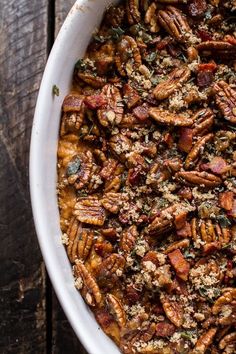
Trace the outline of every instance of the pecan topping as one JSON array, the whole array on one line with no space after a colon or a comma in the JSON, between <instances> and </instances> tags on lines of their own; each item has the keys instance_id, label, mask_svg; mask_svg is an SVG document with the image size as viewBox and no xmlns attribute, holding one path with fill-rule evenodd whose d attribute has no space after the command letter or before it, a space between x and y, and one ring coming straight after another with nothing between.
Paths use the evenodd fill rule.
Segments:
<instances>
[{"instance_id":1,"label":"pecan topping","mask_svg":"<svg viewBox=\"0 0 236 354\"><path fill-rule=\"evenodd\" d=\"M190 268L190 267L189 263L185 260L180 250L178 249L175 250L168 254L168 256L170 260L171 265L173 266L175 270L177 275L184 281L187 281Z\"/></svg>"},{"instance_id":2,"label":"pecan topping","mask_svg":"<svg viewBox=\"0 0 236 354\"><path fill-rule=\"evenodd\" d=\"M109 126L113 126L119 124L122 120L124 108L123 105L121 95L118 89L113 85L107 84L109 85L104 86L102 90L102 94L106 97L107 103L104 107L105 108L101 108L97 111L98 119L101 125L105 126L105 127Z\"/></svg>"},{"instance_id":3,"label":"pecan topping","mask_svg":"<svg viewBox=\"0 0 236 354\"><path fill-rule=\"evenodd\" d=\"M151 33L157 33L160 29L158 21L157 12L157 5L153 2L149 7L147 11L146 10L145 19L145 23L149 25Z\"/></svg>"},{"instance_id":4,"label":"pecan topping","mask_svg":"<svg viewBox=\"0 0 236 354\"><path fill-rule=\"evenodd\" d=\"M110 139L109 144L111 148L111 149L120 159L123 163L126 159L126 153L130 152L132 144L130 139L125 136L126 135L120 134L116 134L118 135L115 135Z\"/></svg>"},{"instance_id":5,"label":"pecan topping","mask_svg":"<svg viewBox=\"0 0 236 354\"><path fill-rule=\"evenodd\" d=\"M214 136L215 135L211 133L204 136L197 141L197 143L193 146L186 159L184 165L185 169L189 169L193 167L197 162L200 156L199 155L203 153L206 143L212 140Z\"/></svg>"},{"instance_id":6,"label":"pecan topping","mask_svg":"<svg viewBox=\"0 0 236 354\"><path fill-rule=\"evenodd\" d=\"M74 156L67 166L66 174L67 174L69 184L74 185L77 190L84 188L89 182L91 175L93 171L93 157L91 152L87 150L87 152L81 154L77 156Z\"/></svg>"},{"instance_id":7,"label":"pecan topping","mask_svg":"<svg viewBox=\"0 0 236 354\"><path fill-rule=\"evenodd\" d=\"M174 38L178 41L181 42L185 42L187 38L187 36L186 35L191 33L191 29L184 14L178 9L172 6L166 6L168 7L164 10L160 10L158 14L158 19L162 27Z\"/></svg>"},{"instance_id":8,"label":"pecan topping","mask_svg":"<svg viewBox=\"0 0 236 354\"><path fill-rule=\"evenodd\" d=\"M105 85L107 81L106 78L95 75L90 73L82 72L78 72L78 77L86 83L93 87L94 88L101 88Z\"/></svg>"},{"instance_id":9,"label":"pecan topping","mask_svg":"<svg viewBox=\"0 0 236 354\"><path fill-rule=\"evenodd\" d=\"M130 25L132 25L139 22L141 18L141 15L139 10L139 6L140 0L127 0L126 5L126 12L128 21Z\"/></svg>"},{"instance_id":10,"label":"pecan topping","mask_svg":"<svg viewBox=\"0 0 236 354\"><path fill-rule=\"evenodd\" d=\"M87 198L80 198L80 200L76 203L75 208L74 214L80 222L87 223L89 224L102 226L104 224L106 216L105 211L98 199L94 197L89 197Z\"/></svg>"},{"instance_id":11,"label":"pecan topping","mask_svg":"<svg viewBox=\"0 0 236 354\"><path fill-rule=\"evenodd\" d=\"M105 209L115 214L119 212L120 208L121 208L123 203L128 200L127 196L121 193L114 193L110 192L105 194L101 201L101 203Z\"/></svg>"},{"instance_id":12,"label":"pecan topping","mask_svg":"<svg viewBox=\"0 0 236 354\"><path fill-rule=\"evenodd\" d=\"M177 327L181 327L183 323L183 310L180 304L176 302L172 301L171 301L167 296L160 299L165 313L168 319Z\"/></svg>"},{"instance_id":13,"label":"pecan topping","mask_svg":"<svg viewBox=\"0 0 236 354\"><path fill-rule=\"evenodd\" d=\"M193 131L193 136L199 135L203 135L208 132L211 128L214 122L214 114L210 108L206 108L208 109L202 109L196 112L192 117L192 118L194 122L192 127Z\"/></svg>"},{"instance_id":14,"label":"pecan topping","mask_svg":"<svg viewBox=\"0 0 236 354\"><path fill-rule=\"evenodd\" d=\"M234 352L229 350L231 349L234 350L236 346L236 332L231 332L233 333L228 334L222 338L219 344L219 348L225 350L225 353L232 353Z\"/></svg>"},{"instance_id":15,"label":"pecan topping","mask_svg":"<svg viewBox=\"0 0 236 354\"><path fill-rule=\"evenodd\" d=\"M219 323L223 325L231 325L236 323L236 289L231 289L231 290L224 292L224 294L216 300L212 308L212 313L215 315L219 315Z\"/></svg>"},{"instance_id":16,"label":"pecan topping","mask_svg":"<svg viewBox=\"0 0 236 354\"><path fill-rule=\"evenodd\" d=\"M108 294L106 298L106 301L111 312L114 316L120 328L124 327L126 324L126 315L123 306L121 302L116 296L112 294Z\"/></svg>"},{"instance_id":17,"label":"pecan topping","mask_svg":"<svg viewBox=\"0 0 236 354\"><path fill-rule=\"evenodd\" d=\"M85 112L84 100L84 96L83 96L76 94L70 94L65 97L62 107L64 113L63 115L61 129L61 134L62 136L69 132L78 132L84 120Z\"/></svg>"},{"instance_id":18,"label":"pecan topping","mask_svg":"<svg viewBox=\"0 0 236 354\"><path fill-rule=\"evenodd\" d=\"M85 300L90 306L95 306L100 304L102 300L102 295L98 286L94 278L93 277L87 269L81 262L82 261L76 261L76 263L74 269L75 274L76 278L81 277L83 284L82 292Z\"/></svg>"},{"instance_id":19,"label":"pecan topping","mask_svg":"<svg viewBox=\"0 0 236 354\"><path fill-rule=\"evenodd\" d=\"M225 41L220 41L208 40L206 41L201 43L196 46L201 56L211 56L214 58L218 58L225 59L230 57L231 58L236 58L236 46L229 43Z\"/></svg>"},{"instance_id":20,"label":"pecan topping","mask_svg":"<svg viewBox=\"0 0 236 354\"><path fill-rule=\"evenodd\" d=\"M134 247L135 245L136 240L138 236L138 233L136 225L133 225L128 228L129 229L124 230L120 243L120 246L122 250L126 253L130 253Z\"/></svg>"},{"instance_id":21,"label":"pecan topping","mask_svg":"<svg viewBox=\"0 0 236 354\"><path fill-rule=\"evenodd\" d=\"M84 229L83 229L81 225L76 218L72 218L67 231L67 235L69 239L67 247L67 253L69 257L71 262L74 263L76 259L81 259L79 260L85 261L89 255L91 248L93 243L94 235L92 230Z\"/></svg>"},{"instance_id":22,"label":"pecan topping","mask_svg":"<svg viewBox=\"0 0 236 354\"><path fill-rule=\"evenodd\" d=\"M176 211L177 205L174 205L170 207L161 211L160 215L155 218L150 225L149 225L146 230L148 234L149 233L157 236L164 233L172 230L174 226L174 214L172 214Z\"/></svg>"},{"instance_id":23,"label":"pecan topping","mask_svg":"<svg viewBox=\"0 0 236 354\"><path fill-rule=\"evenodd\" d=\"M222 182L222 180L218 177L212 174L206 172L190 171L186 171L184 172L180 172L176 173L176 176L179 180L191 185L197 185L210 188L219 186Z\"/></svg>"},{"instance_id":24,"label":"pecan topping","mask_svg":"<svg viewBox=\"0 0 236 354\"><path fill-rule=\"evenodd\" d=\"M142 61L139 48L138 48L137 44L133 38L129 36L123 36L120 42L118 43L117 48L117 55L115 60L117 68L121 76L126 76L126 75L130 76L134 69L139 67L142 63Z\"/></svg>"},{"instance_id":25,"label":"pecan topping","mask_svg":"<svg viewBox=\"0 0 236 354\"><path fill-rule=\"evenodd\" d=\"M181 87L183 83L187 82L190 77L191 73L191 72L188 67L182 66L182 67L174 69L168 76L167 80L163 81L157 85L153 92L154 95L157 100L162 100L167 98L173 93Z\"/></svg>"},{"instance_id":26,"label":"pecan topping","mask_svg":"<svg viewBox=\"0 0 236 354\"><path fill-rule=\"evenodd\" d=\"M150 117L154 119L157 123L165 125L174 126L179 126L181 127L190 126L193 124L193 120L184 116L172 113L166 110L159 109L159 108L154 107L149 109L149 113Z\"/></svg>"},{"instance_id":27,"label":"pecan topping","mask_svg":"<svg viewBox=\"0 0 236 354\"><path fill-rule=\"evenodd\" d=\"M123 97L125 100L126 104L129 109L135 106L140 100L140 96L136 90L130 85L129 84L125 84L123 90Z\"/></svg>"},{"instance_id":28,"label":"pecan topping","mask_svg":"<svg viewBox=\"0 0 236 354\"><path fill-rule=\"evenodd\" d=\"M196 344L194 348L190 353L193 354L197 354L202 353L204 354L208 348L211 344L217 331L217 329L216 328L212 328L207 331L207 332L202 335L201 335Z\"/></svg>"},{"instance_id":29,"label":"pecan topping","mask_svg":"<svg viewBox=\"0 0 236 354\"><path fill-rule=\"evenodd\" d=\"M125 261L124 257L118 254L114 253L104 259L100 266L98 273L98 277L101 278L108 278L114 276L112 275L116 275L118 276L122 275L123 270L125 265Z\"/></svg>"},{"instance_id":30,"label":"pecan topping","mask_svg":"<svg viewBox=\"0 0 236 354\"><path fill-rule=\"evenodd\" d=\"M220 81L214 85L214 89L216 94L216 102L220 109L225 119L234 124L236 124L236 90L233 90L226 82L222 81Z\"/></svg>"}]
</instances>

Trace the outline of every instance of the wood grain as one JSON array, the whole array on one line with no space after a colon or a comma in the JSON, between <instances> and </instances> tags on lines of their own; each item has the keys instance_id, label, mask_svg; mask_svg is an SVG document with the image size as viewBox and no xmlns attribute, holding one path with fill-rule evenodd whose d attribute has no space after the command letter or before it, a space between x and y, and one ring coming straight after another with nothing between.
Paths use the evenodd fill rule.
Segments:
<instances>
[{"instance_id":1,"label":"wood grain","mask_svg":"<svg viewBox=\"0 0 236 354\"><path fill-rule=\"evenodd\" d=\"M0 221L1 248L0 259L1 264L0 283L0 311L1 315L0 330L0 353L46 353L46 322L45 299L45 271L35 234L34 229L29 198L28 175L29 142L36 96L47 55L47 0L27 0L1 0L0 15L0 87L1 91L0 100Z\"/></svg>"},{"instance_id":2,"label":"wood grain","mask_svg":"<svg viewBox=\"0 0 236 354\"><path fill-rule=\"evenodd\" d=\"M55 15L56 13L55 20L55 35L57 35L66 16L75 2L75 0L69 0L65 1L61 0L56 0L55 3Z\"/></svg>"}]
</instances>

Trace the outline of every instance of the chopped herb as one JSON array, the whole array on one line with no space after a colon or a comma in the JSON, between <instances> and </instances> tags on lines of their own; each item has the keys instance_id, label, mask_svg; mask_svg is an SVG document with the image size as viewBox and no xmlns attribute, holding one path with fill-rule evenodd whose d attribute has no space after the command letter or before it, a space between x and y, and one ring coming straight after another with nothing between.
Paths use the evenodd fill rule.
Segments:
<instances>
[{"instance_id":1,"label":"chopped herb","mask_svg":"<svg viewBox=\"0 0 236 354\"><path fill-rule=\"evenodd\" d=\"M52 90L53 95L59 96L60 92L58 86L57 85L53 85Z\"/></svg>"},{"instance_id":2,"label":"chopped herb","mask_svg":"<svg viewBox=\"0 0 236 354\"><path fill-rule=\"evenodd\" d=\"M115 40L117 40L126 32L120 27L112 27L110 31L111 35L111 38Z\"/></svg>"},{"instance_id":3,"label":"chopped herb","mask_svg":"<svg viewBox=\"0 0 236 354\"><path fill-rule=\"evenodd\" d=\"M151 164L153 160L148 158L149 157L145 157L145 161L150 164Z\"/></svg>"},{"instance_id":4,"label":"chopped herb","mask_svg":"<svg viewBox=\"0 0 236 354\"><path fill-rule=\"evenodd\" d=\"M94 35L93 38L96 42L103 43L105 43L108 38L103 36Z\"/></svg>"},{"instance_id":5,"label":"chopped herb","mask_svg":"<svg viewBox=\"0 0 236 354\"><path fill-rule=\"evenodd\" d=\"M154 62L152 61L156 60L157 56L157 53L156 52L152 52L148 54L145 58L145 60L149 63Z\"/></svg>"},{"instance_id":6,"label":"chopped herb","mask_svg":"<svg viewBox=\"0 0 236 354\"><path fill-rule=\"evenodd\" d=\"M215 217L218 222L220 223L221 227L225 228L231 225L231 221L229 220L227 216L223 215L219 215Z\"/></svg>"},{"instance_id":7,"label":"chopped herb","mask_svg":"<svg viewBox=\"0 0 236 354\"><path fill-rule=\"evenodd\" d=\"M80 70L85 70L86 68L86 64L84 63L84 59L80 59L76 62L75 67L75 69Z\"/></svg>"},{"instance_id":8,"label":"chopped herb","mask_svg":"<svg viewBox=\"0 0 236 354\"><path fill-rule=\"evenodd\" d=\"M193 333L190 331L185 331L187 332L182 332L181 335L182 338L187 340L191 340L193 336Z\"/></svg>"},{"instance_id":9,"label":"chopped herb","mask_svg":"<svg viewBox=\"0 0 236 354\"><path fill-rule=\"evenodd\" d=\"M73 160L75 161L70 162L67 167L66 173L68 177L77 173L80 167L81 163L79 158L77 157Z\"/></svg>"}]
</instances>

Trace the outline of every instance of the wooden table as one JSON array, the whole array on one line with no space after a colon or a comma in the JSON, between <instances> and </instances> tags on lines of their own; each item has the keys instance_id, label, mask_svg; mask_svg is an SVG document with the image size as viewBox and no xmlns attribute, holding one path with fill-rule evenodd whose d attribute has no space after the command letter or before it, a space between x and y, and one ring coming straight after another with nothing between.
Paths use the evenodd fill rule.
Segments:
<instances>
[{"instance_id":1,"label":"wooden table","mask_svg":"<svg viewBox=\"0 0 236 354\"><path fill-rule=\"evenodd\" d=\"M0 353L28 353L60 353L65 354L86 353L70 327L56 298L46 272L36 237L32 217L29 194L28 173L29 144L33 117L36 100L41 78L49 51L64 19L74 0L1 0L0 5L0 238L1 242L0 261L1 266L0 275Z\"/></svg>"}]
</instances>

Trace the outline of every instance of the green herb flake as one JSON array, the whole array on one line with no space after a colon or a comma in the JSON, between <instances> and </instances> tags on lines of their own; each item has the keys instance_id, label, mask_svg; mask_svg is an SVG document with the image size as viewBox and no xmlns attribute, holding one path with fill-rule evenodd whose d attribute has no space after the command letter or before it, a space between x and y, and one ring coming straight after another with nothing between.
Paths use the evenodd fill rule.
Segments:
<instances>
[{"instance_id":1,"label":"green herb flake","mask_svg":"<svg viewBox=\"0 0 236 354\"><path fill-rule=\"evenodd\" d=\"M223 215L218 215L217 217L216 215L216 220L220 223L221 227L225 228L231 226L231 222L228 218L227 216Z\"/></svg>"},{"instance_id":2,"label":"green herb flake","mask_svg":"<svg viewBox=\"0 0 236 354\"><path fill-rule=\"evenodd\" d=\"M152 52L148 54L145 58L145 60L149 63L155 61L157 57L157 53L156 52Z\"/></svg>"},{"instance_id":3,"label":"green herb flake","mask_svg":"<svg viewBox=\"0 0 236 354\"><path fill-rule=\"evenodd\" d=\"M86 68L86 64L85 64L83 59L78 59L78 60L75 65L75 69L80 70L85 70Z\"/></svg>"},{"instance_id":4,"label":"green herb flake","mask_svg":"<svg viewBox=\"0 0 236 354\"><path fill-rule=\"evenodd\" d=\"M66 173L68 177L72 175L75 175L78 171L80 167L81 163L79 158L77 157L73 160L75 161L70 162L67 167L66 172Z\"/></svg>"},{"instance_id":5,"label":"green herb flake","mask_svg":"<svg viewBox=\"0 0 236 354\"><path fill-rule=\"evenodd\" d=\"M112 27L110 31L111 38L115 40L117 40L126 32L120 27Z\"/></svg>"},{"instance_id":6,"label":"green herb flake","mask_svg":"<svg viewBox=\"0 0 236 354\"><path fill-rule=\"evenodd\" d=\"M58 86L54 84L52 88L52 92L54 94L52 95L59 96L60 92Z\"/></svg>"}]
</instances>

